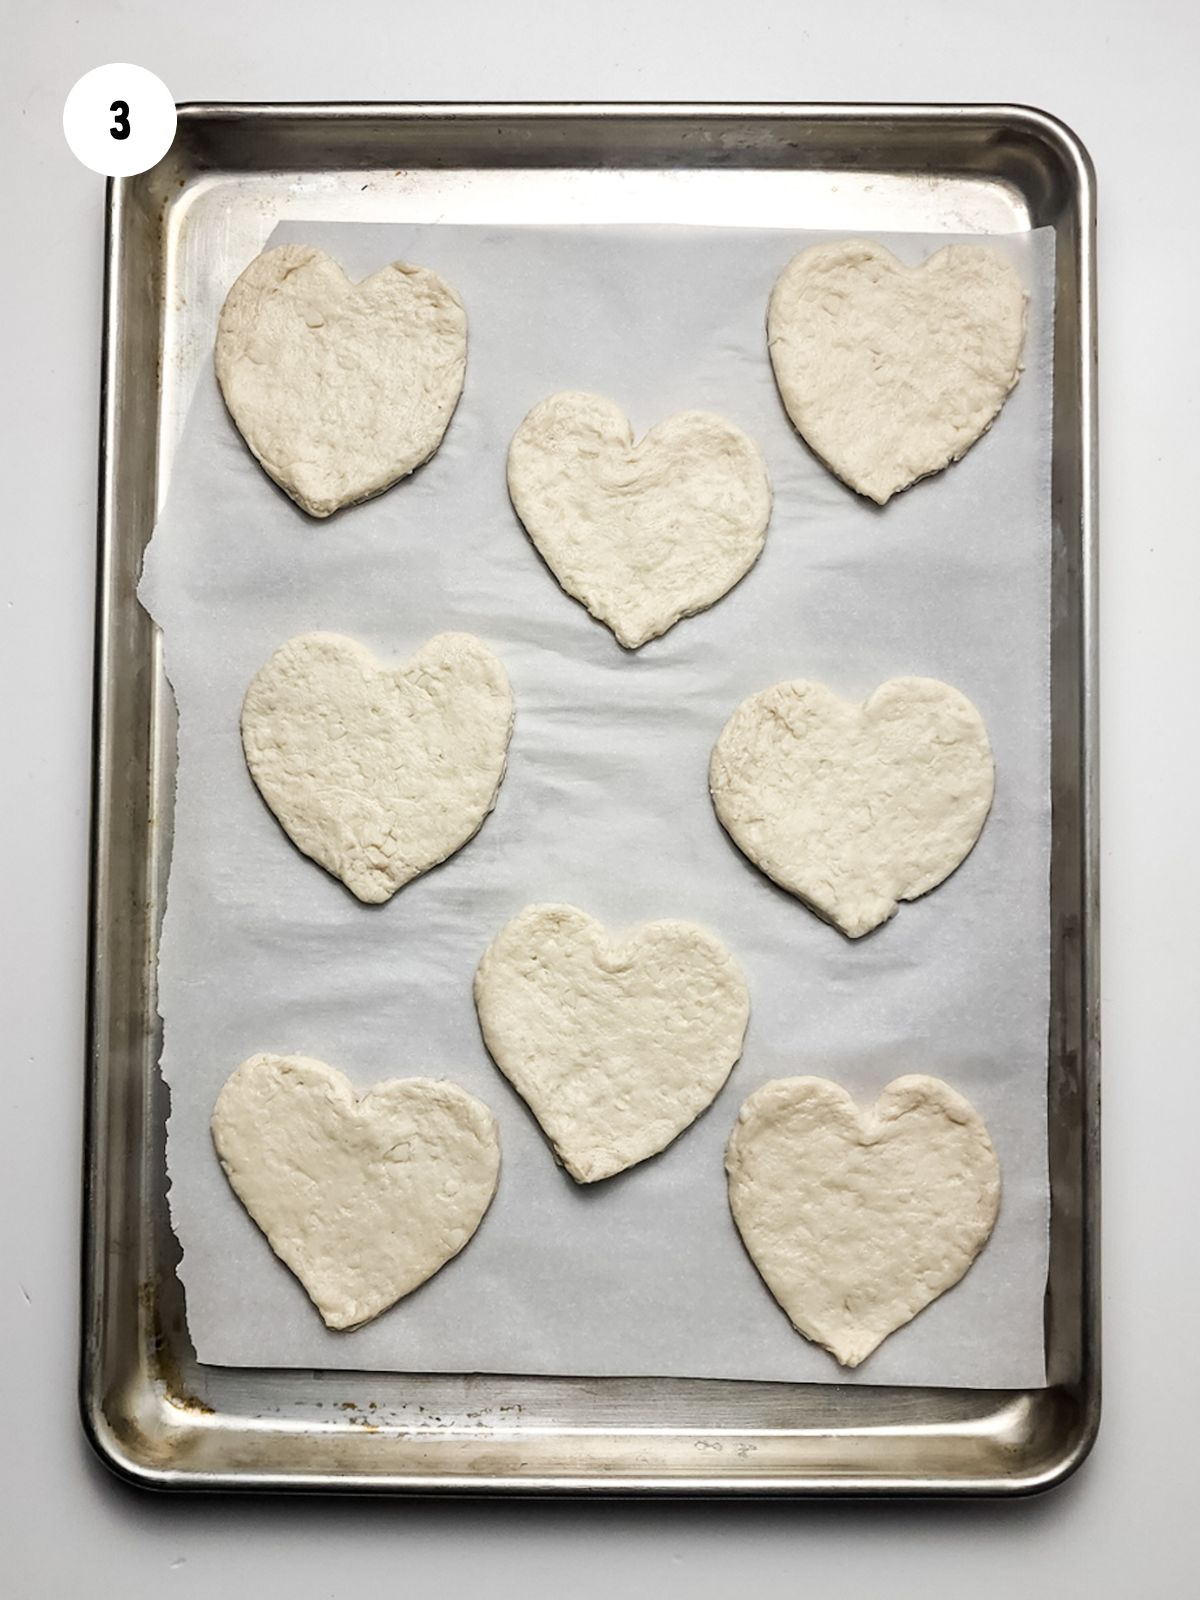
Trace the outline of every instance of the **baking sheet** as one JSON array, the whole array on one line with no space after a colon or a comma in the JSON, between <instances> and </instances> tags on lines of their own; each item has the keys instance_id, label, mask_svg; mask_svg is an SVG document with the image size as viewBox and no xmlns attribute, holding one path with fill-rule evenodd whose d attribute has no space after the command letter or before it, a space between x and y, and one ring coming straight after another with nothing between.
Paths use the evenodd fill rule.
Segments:
<instances>
[{"instance_id":1,"label":"baking sheet","mask_svg":"<svg viewBox=\"0 0 1200 1600\"><path fill-rule=\"evenodd\" d=\"M839 485L798 442L775 395L762 332L767 293L789 256L820 236L789 231L415 227L304 223L275 232L330 249L356 277L400 256L441 270L462 293L471 321L467 389L440 453L412 479L376 501L313 524L255 466L225 414L210 372L200 379L141 594L165 633L166 666L179 702L179 792L158 987L171 1101L167 1159L191 1336L200 1360L219 1364L742 1378L1006 1387L1044 1382L1042 1312L1046 1259L1045 1075L1048 1003L1050 382L1053 231L997 239L1032 288L1025 374L993 431L959 465L878 510ZM721 1151L741 1099L771 1076L823 1072L867 1100L900 1071L933 1071L969 1095L988 1123L1005 1177L997 1231L969 1276L850 1375L792 1331L743 1253L726 1207ZM246 682L281 640L314 627L346 632L389 657L448 627L478 632L504 657L518 703L510 766L496 810L474 843L381 908L366 908L293 849L253 789L241 758L236 717ZM555 1166L533 1120L483 1051L470 998L470 975L491 934L526 902L572 901L617 927L660 915L694 917L718 930L746 969L754 1006L745 1055L711 1110L662 1156L596 1188L579 1188ZM706 796L707 751L728 714L745 695L787 676L817 676L848 696L910 671L946 678L981 707L997 758L996 804L977 849L946 885L858 944L843 939L757 873L724 838ZM263 1049L320 1055L364 1087L384 1076L445 1073L486 1100L500 1119L504 1166L496 1202L464 1256L375 1323L352 1334L331 1334L230 1193L210 1148L207 1117L224 1077L248 1054ZM594 389L620 400L640 433L675 410L709 406L744 426L764 448L777 499L766 548L753 573L719 605L630 656L558 588L513 517L503 485L506 443L530 404L565 387ZM952 236L877 236L912 262Z\"/></svg>"}]
</instances>

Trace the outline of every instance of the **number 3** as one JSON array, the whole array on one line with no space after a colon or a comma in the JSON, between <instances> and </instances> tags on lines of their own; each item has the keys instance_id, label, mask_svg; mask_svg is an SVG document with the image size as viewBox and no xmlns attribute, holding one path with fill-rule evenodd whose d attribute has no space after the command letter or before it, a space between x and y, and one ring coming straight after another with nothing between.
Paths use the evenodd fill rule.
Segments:
<instances>
[{"instance_id":1,"label":"number 3","mask_svg":"<svg viewBox=\"0 0 1200 1600\"><path fill-rule=\"evenodd\" d=\"M116 99L110 106L110 110L114 115L114 126L109 129L111 137L117 140L124 140L130 136L129 110L128 103Z\"/></svg>"}]
</instances>

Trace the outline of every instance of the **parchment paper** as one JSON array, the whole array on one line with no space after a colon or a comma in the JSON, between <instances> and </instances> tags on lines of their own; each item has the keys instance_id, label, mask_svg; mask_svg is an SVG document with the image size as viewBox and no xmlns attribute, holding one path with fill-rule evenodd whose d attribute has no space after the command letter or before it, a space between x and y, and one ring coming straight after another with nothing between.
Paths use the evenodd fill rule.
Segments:
<instances>
[{"instance_id":1,"label":"parchment paper","mask_svg":"<svg viewBox=\"0 0 1200 1600\"><path fill-rule=\"evenodd\" d=\"M467 386L440 453L380 499L317 524L298 511L254 463L225 412L210 370L200 380L140 592L165 634L166 665L179 705L178 801L159 981L171 1106L167 1159L191 1336L204 1363L1000 1386L1042 1384L1048 1200L1044 1136L1048 998L1048 702L1052 232L995 239L1032 290L1024 375L993 430L957 465L878 510L839 484L798 441L778 400L765 350L764 313L771 285L791 254L822 235L721 229L396 226L310 223L280 226L271 241L308 240L332 252L356 279L399 257L435 268L457 286L471 318ZM1004 1198L995 1234L967 1278L849 1374L791 1329L747 1259L727 1211L722 1152L740 1101L771 1076L824 1073L868 1101L896 1074L931 1071L968 1095L987 1122L1003 1168ZM660 916L692 917L719 932L748 973L753 1011L744 1057L710 1111L660 1157L590 1189L573 1184L482 1047L470 994L474 965L495 931L529 901L571 901L617 928ZM380 908L368 908L294 849L253 788L242 759L237 720L245 685L278 643L310 629L339 630L396 659L445 628L476 632L502 655L518 705L509 769L495 811L473 843ZM975 852L945 885L853 944L763 878L726 840L706 793L707 754L725 719L744 696L787 677L812 677L859 698L889 676L936 675L965 691L984 715L998 764L995 806ZM230 1191L209 1143L209 1113L225 1076L258 1050L306 1053L341 1067L360 1088L387 1076L448 1075L484 1100L500 1119L504 1169L494 1205L467 1251L419 1290L360 1332L330 1333ZM713 408L743 426L765 450L776 499L765 550L751 575L715 607L630 656L560 589L519 526L505 495L505 447L529 406L561 388L593 389L622 403L639 434L678 409ZM880 238L913 263L951 236Z\"/></svg>"}]
</instances>

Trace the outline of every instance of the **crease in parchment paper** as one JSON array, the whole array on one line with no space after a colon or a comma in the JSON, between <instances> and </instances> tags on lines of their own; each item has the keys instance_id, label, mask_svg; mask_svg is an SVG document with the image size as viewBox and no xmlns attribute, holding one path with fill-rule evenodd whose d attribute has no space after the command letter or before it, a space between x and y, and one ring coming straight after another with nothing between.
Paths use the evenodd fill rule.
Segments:
<instances>
[{"instance_id":1,"label":"crease in parchment paper","mask_svg":"<svg viewBox=\"0 0 1200 1600\"><path fill-rule=\"evenodd\" d=\"M829 235L725 229L408 226L308 222L281 225L270 242L309 241L333 253L356 278L398 257L436 269L462 294L470 321L467 385L442 447L426 466L382 497L316 524L295 508L255 464L225 412L209 368L200 378L139 592L160 627L179 712L178 792L158 987L171 1106L166 1153L189 1327L200 1361L217 1364L1017 1387L1042 1384L1048 1201L1045 1124L1048 987L1050 478L1053 233L981 239L1012 258L1031 292L1024 374L992 430L957 464L878 509L844 487L805 449L782 412L765 349L764 316L771 285L794 251ZM968 1096L986 1121L1003 1167L1003 1207L993 1237L965 1279L850 1373L794 1332L748 1260L729 1217L721 1157L740 1102L769 1077L825 1074L867 1102L895 1075L934 1073ZM472 971L495 931L528 902L573 902L618 929L655 917L694 918L720 934L747 972L753 1010L743 1058L710 1109L661 1156L594 1188L578 1187L556 1165L531 1116L484 1052L471 1000ZM345 632L385 658L401 658L439 630L473 631L501 655L518 707L509 768L494 812L473 842L380 907L364 906L292 846L255 791L242 760L237 714L249 678L285 638L315 628ZM983 712L998 766L994 808L976 849L946 884L853 944L755 870L721 832L706 792L707 755L724 721L744 696L785 678L813 677L852 697L905 673L942 677ZM462 1256L365 1329L333 1334L231 1193L210 1145L209 1114L227 1073L256 1050L310 1054L342 1068L360 1089L389 1076L446 1075L485 1101L498 1116L504 1164L494 1207ZM680 409L714 409L750 433L765 452L776 499L763 557L726 599L631 656L559 588L514 517L504 488L506 444L529 407L559 389L591 389L619 401L639 434ZM951 236L876 235L913 263Z\"/></svg>"}]
</instances>

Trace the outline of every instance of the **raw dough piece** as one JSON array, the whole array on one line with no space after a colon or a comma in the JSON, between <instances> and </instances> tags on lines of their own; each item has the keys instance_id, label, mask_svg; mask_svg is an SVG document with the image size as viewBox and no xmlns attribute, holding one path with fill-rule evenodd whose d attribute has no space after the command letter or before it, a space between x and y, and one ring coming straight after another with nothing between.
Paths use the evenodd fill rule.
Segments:
<instances>
[{"instance_id":1,"label":"raw dough piece","mask_svg":"<svg viewBox=\"0 0 1200 1600\"><path fill-rule=\"evenodd\" d=\"M996 1220L1000 1194L999 1165L983 1121L966 1099L935 1077L908 1074L888 1084L873 1107L861 1113L845 1090L826 1079L806 1077L770 1081L743 1103L726 1150L730 1209L747 1250L770 1290L798 1331L830 1351L843 1366L856 1367L888 1336L961 1279L987 1241Z\"/></svg>"},{"instance_id":2,"label":"raw dough piece","mask_svg":"<svg viewBox=\"0 0 1200 1600\"><path fill-rule=\"evenodd\" d=\"M497 1186L500 1156L496 1124L487 1106L451 1083L418 1078L381 1082L359 1098L344 1074L312 1058L258 1054L238 1067L223 1086L212 1115L212 1140L231 1186L278 1256L300 1280L330 1329L353 1328L369 1321L433 1275L468 1243L488 1208Z\"/></svg>"},{"instance_id":3,"label":"raw dough piece","mask_svg":"<svg viewBox=\"0 0 1200 1600\"><path fill-rule=\"evenodd\" d=\"M917 268L906 267L881 245L853 240L807 248L790 261L772 290L767 321L768 345L780 393L791 420L815 453L848 485L882 505L901 489L961 458L989 427L1020 376L1026 297L1014 268L998 253L978 245L952 245L939 250Z\"/></svg>"},{"instance_id":4,"label":"raw dough piece","mask_svg":"<svg viewBox=\"0 0 1200 1600\"><path fill-rule=\"evenodd\" d=\"M957 690L932 678L896 678L881 685L861 707L843 700L821 684L801 681L780 683L743 701L725 726L711 754L709 783L718 818L741 850L772 879L855 939L894 915L898 901L915 899L941 883L967 856L979 836L991 804L994 782L992 755L983 721L974 706Z\"/></svg>"},{"instance_id":5,"label":"raw dough piece","mask_svg":"<svg viewBox=\"0 0 1200 1600\"><path fill-rule=\"evenodd\" d=\"M633 649L666 632L680 619L713 605L747 573L762 549L771 507L771 491L762 454L754 441L728 421L707 412L683 412L659 424L636 443L629 420L614 402L588 393L563 392L543 401L528 414L510 443L507 484L517 513L560 585L613 631L622 646Z\"/></svg>"},{"instance_id":6,"label":"raw dough piece","mask_svg":"<svg viewBox=\"0 0 1200 1600\"><path fill-rule=\"evenodd\" d=\"M437 634L403 665L387 668L355 641L329 632L296 636L277 649L250 683L241 713L242 739L249 770L264 799L296 846L341 880L361 901L383 903L402 885L454 853L476 833L493 806L504 773L513 717L512 694L501 662L481 641L468 634Z\"/></svg>"},{"instance_id":7,"label":"raw dough piece","mask_svg":"<svg viewBox=\"0 0 1200 1600\"><path fill-rule=\"evenodd\" d=\"M618 944L594 918L568 905L530 905L501 930L481 960L473 986L483 1037L497 1065L526 1101L570 1175L582 1184L606 1178L661 1151L709 1106L740 1055L750 1008L746 984L730 953L710 932L688 922L667 920L642 924Z\"/></svg>"},{"instance_id":8,"label":"raw dough piece","mask_svg":"<svg viewBox=\"0 0 1200 1600\"><path fill-rule=\"evenodd\" d=\"M466 357L466 315L456 292L432 271L397 261L355 285L333 259L313 247L291 244L268 250L251 262L231 288L220 315L215 352L216 373L229 412L256 458L277 484L316 518L380 493L426 461L439 446L462 390Z\"/></svg>"}]
</instances>

